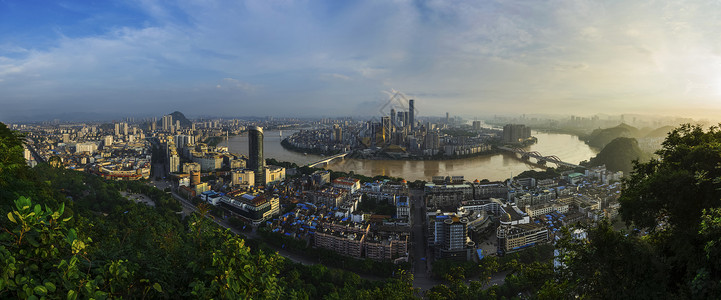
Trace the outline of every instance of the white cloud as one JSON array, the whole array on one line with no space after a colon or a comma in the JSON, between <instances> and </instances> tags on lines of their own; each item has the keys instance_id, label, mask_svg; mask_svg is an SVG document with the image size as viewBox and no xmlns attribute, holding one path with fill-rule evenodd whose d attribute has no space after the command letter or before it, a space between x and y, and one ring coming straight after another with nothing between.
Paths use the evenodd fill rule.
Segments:
<instances>
[{"instance_id":1,"label":"white cloud","mask_svg":"<svg viewBox=\"0 0 721 300\"><path fill-rule=\"evenodd\" d=\"M508 1L366 1L340 4L332 9L321 2L271 1L218 2L197 0L174 3L140 0L135 3L151 17L142 27L120 26L101 34L76 37L60 36L50 48L37 49L30 45L14 45L0 38L0 79L5 99L44 99L39 101L96 101L110 89L119 95L154 95L142 100L171 105L168 94L193 104L203 91L215 91L218 97L206 100L198 109L213 109L213 101L221 103L224 97L237 97L234 92L244 95L235 108L245 107L248 102L259 102L257 114L282 110L287 101L308 100L329 110L328 114L353 114L353 104L368 101L390 87L416 95L421 103L428 96L426 112L445 111L448 102L460 105L464 111L496 109L536 111L566 109L574 100L576 109L600 110L604 98L611 104L632 94L636 103L669 110L684 105L680 99L691 95L710 108L721 108L710 100L718 96L715 86L721 79L721 41L717 37L721 24L714 15L713 2L680 3L663 1L650 3L561 0L524 2ZM318 109L295 108L286 114L315 114Z\"/></svg>"}]
</instances>

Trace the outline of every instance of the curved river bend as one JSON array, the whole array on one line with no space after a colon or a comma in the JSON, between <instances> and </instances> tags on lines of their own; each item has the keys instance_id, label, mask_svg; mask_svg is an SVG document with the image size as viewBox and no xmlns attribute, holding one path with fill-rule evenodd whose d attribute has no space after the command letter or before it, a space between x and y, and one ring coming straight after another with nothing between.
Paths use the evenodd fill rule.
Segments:
<instances>
[{"instance_id":1,"label":"curved river bend","mask_svg":"<svg viewBox=\"0 0 721 300\"><path fill-rule=\"evenodd\" d=\"M539 166L522 161L512 154L504 153L471 158L433 161L401 160L367 160L353 159L337 160L329 164L326 168L331 170L347 172L351 171L368 176L383 175L405 178L410 181L419 180L430 180L432 176L440 176L463 175L466 180L482 179L497 180L503 180L527 170L542 170ZM534 132L533 136L538 137L538 143L529 147L527 151L536 151L545 156L555 155L565 162L576 163L587 160L596 155L598 151L590 147L573 135L552 133ZM278 131L266 131L264 139L264 158L272 158L282 161L287 161L302 165L321 160L322 156L292 152L282 147L280 143L282 139ZM230 152L248 155L248 142L247 135L233 136L227 141L221 143L221 145L228 145ZM282 131L283 138L289 136L295 132L291 130Z\"/></svg>"}]
</instances>

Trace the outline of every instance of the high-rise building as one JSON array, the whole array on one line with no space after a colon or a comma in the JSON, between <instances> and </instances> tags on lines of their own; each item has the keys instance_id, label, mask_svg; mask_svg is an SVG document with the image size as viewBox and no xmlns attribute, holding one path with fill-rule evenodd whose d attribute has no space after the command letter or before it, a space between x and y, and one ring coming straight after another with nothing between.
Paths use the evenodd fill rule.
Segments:
<instances>
[{"instance_id":1,"label":"high-rise building","mask_svg":"<svg viewBox=\"0 0 721 300\"><path fill-rule=\"evenodd\" d=\"M123 134L124 136L128 136L128 132L129 130L128 125L127 123L123 123Z\"/></svg>"},{"instance_id":2,"label":"high-rise building","mask_svg":"<svg viewBox=\"0 0 721 300\"><path fill-rule=\"evenodd\" d=\"M179 156L178 156L176 151L172 151L170 156L169 157L169 172L172 173L176 173L180 172L180 161Z\"/></svg>"},{"instance_id":3,"label":"high-rise building","mask_svg":"<svg viewBox=\"0 0 721 300\"><path fill-rule=\"evenodd\" d=\"M398 112L397 113L397 118L396 123L399 129L405 126L405 120L406 112L400 111Z\"/></svg>"},{"instance_id":4,"label":"high-rise building","mask_svg":"<svg viewBox=\"0 0 721 300\"><path fill-rule=\"evenodd\" d=\"M396 112L394 108L392 108L390 112L391 128L391 133L395 131L394 129L397 127L396 118Z\"/></svg>"},{"instance_id":5,"label":"high-rise building","mask_svg":"<svg viewBox=\"0 0 721 300\"><path fill-rule=\"evenodd\" d=\"M481 128L481 121L473 121L473 129L476 130L480 130Z\"/></svg>"},{"instance_id":6,"label":"high-rise building","mask_svg":"<svg viewBox=\"0 0 721 300\"><path fill-rule=\"evenodd\" d=\"M531 129L523 124L508 124L503 127L503 141L507 143L520 143L524 140L530 138L531 134Z\"/></svg>"},{"instance_id":7,"label":"high-rise building","mask_svg":"<svg viewBox=\"0 0 721 300\"><path fill-rule=\"evenodd\" d=\"M165 131L169 131L171 128L173 124L172 115L166 115L162 117L162 129Z\"/></svg>"},{"instance_id":8,"label":"high-rise building","mask_svg":"<svg viewBox=\"0 0 721 300\"><path fill-rule=\"evenodd\" d=\"M121 128L121 124L119 123L115 123L114 126L114 132L115 136L120 136Z\"/></svg>"},{"instance_id":9,"label":"high-rise building","mask_svg":"<svg viewBox=\"0 0 721 300\"><path fill-rule=\"evenodd\" d=\"M450 124L449 112L446 112L446 124Z\"/></svg>"},{"instance_id":10,"label":"high-rise building","mask_svg":"<svg viewBox=\"0 0 721 300\"><path fill-rule=\"evenodd\" d=\"M390 140L391 132L391 122L390 117L386 116L382 116L382 131L383 143L387 145Z\"/></svg>"},{"instance_id":11,"label":"high-rise building","mask_svg":"<svg viewBox=\"0 0 721 300\"><path fill-rule=\"evenodd\" d=\"M104 148L112 146L113 142L113 136L107 135L109 136L105 136L103 142L103 146Z\"/></svg>"},{"instance_id":12,"label":"high-rise building","mask_svg":"<svg viewBox=\"0 0 721 300\"><path fill-rule=\"evenodd\" d=\"M342 129L340 125L334 124L334 128L333 126L334 131L333 132L334 136L334 140L337 142L342 142Z\"/></svg>"},{"instance_id":13,"label":"high-rise building","mask_svg":"<svg viewBox=\"0 0 721 300\"><path fill-rule=\"evenodd\" d=\"M440 258L454 258L463 260L468 258L469 250L467 239L467 229L468 219L457 215L445 216L437 216L435 222L435 236L434 238L435 244L438 249L436 256Z\"/></svg>"},{"instance_id":14,"label":"high-rise building","mask_svg":"<svg viewBox=\"0 0 721 300\"><path fill-rule=\"evenodd\" d=\"M410 112L407 111L403 112L404 116L403 114L404 127L410 129L410 126L409 113Z\"/></svg>"},{"instance_id":15,"label":"high-rise building","mask_svg":"<svg viewBox=\"0 0 721 300\"><path fill-rule=\"evenodd\" d=\"M264 136L262 127L255 126L251 126L248 131L249 147L249 152L248 167L255 172L255 180L256 186L260 186L265 184L265 162L263 154L263 140Z\"/></svg>"},{"instance_id":16,"label":"high-rise building","mask_svg":"<svg viewBox=\"0 0 721 300\"><path fill-rule=\"evenodd\" d=\"M416 102L412 99L410 100L409 101L409 110L408 123L409 121L411 131L414 131L415 129L415 115L414 102Z\"/></svg>"}]
</instances>

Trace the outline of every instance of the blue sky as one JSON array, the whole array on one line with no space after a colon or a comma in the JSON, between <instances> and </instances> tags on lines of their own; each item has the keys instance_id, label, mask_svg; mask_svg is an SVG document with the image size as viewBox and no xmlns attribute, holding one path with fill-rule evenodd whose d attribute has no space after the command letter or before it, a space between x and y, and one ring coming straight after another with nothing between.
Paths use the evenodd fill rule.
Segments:
<instances>
[{"instance_id":1,"label":"blue sky","mask_svg":"<svg viewBox=\"0 0 721 300\"><path fill-rule=\"evenodd\" d=\"M394 89L416 99L420 115L443 115L445 111L466 116L511 113L564 113L584 115L599 113L644 113L709 117L721 113L721 38L720 2L716 1L585 1L581 0L517 1L173 1L0 1L0 119L11 120L22 117L76 112L119 115L161 114L179 110L189 115L259 116L318 116L374 114Z\"/></svg>"}]
</instances>

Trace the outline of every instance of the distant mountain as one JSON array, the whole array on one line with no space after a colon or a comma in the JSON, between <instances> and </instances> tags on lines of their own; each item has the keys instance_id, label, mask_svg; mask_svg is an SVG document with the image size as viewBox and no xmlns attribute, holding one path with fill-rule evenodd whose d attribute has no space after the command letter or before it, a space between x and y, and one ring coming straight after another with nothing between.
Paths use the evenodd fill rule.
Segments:
<instances>
[{"instance_id":1,"label":"distant mountain","mask_svg":"<svg viewBox=\"0 0 721 300\"><path fill-rule=\"evenodd\" d=\"M650 157L640 149L638 142L635 138L619 137L609 142L588 164L591 166L596 166L605 165L608 170L615 171L622 171L626 174L629 174L633 168L632 160L638 160L645 163Z\"/></svg>"},{"instance_id":2,"label":"distant mountain","mask_svg":"<svg viewBox=\"0 0 721 300\"><path fill-rule=\"evenodd\" d=\"M658 128L650 132L645 135L646 138L665 138L669 133L675 129L675 127L673 126L665 126Z\"/></svg>"},{"instance_id":3,"label":"distant mountain","mask_svg":"<svg viewBox=\"0 0 721 300\"><path fill-rule=\"evenodd\" d=\"M636 128L623 123L618 126L604 129L596 129L590 134L580 138L583 140L590 146L597 148L602 149L609 143L613 140L620 137L637 137L639 130Z\"/></svg>"},{"instance_id":4,"label":"distant mountain","mask_svg":"<svg viewBox=\"0 0 721 300\"><path fill-rule=\"evenodd\" d=\"M191 127L192 123L192 122L185 117L184 114L178 111L173 112L169 115L171 115L173 119L173 123L175 123L175 121L180 121L181 128L182 127ZM158 126L162 126L162 118L159 118L157 124Z\"/></svg>"}]
</instances>

